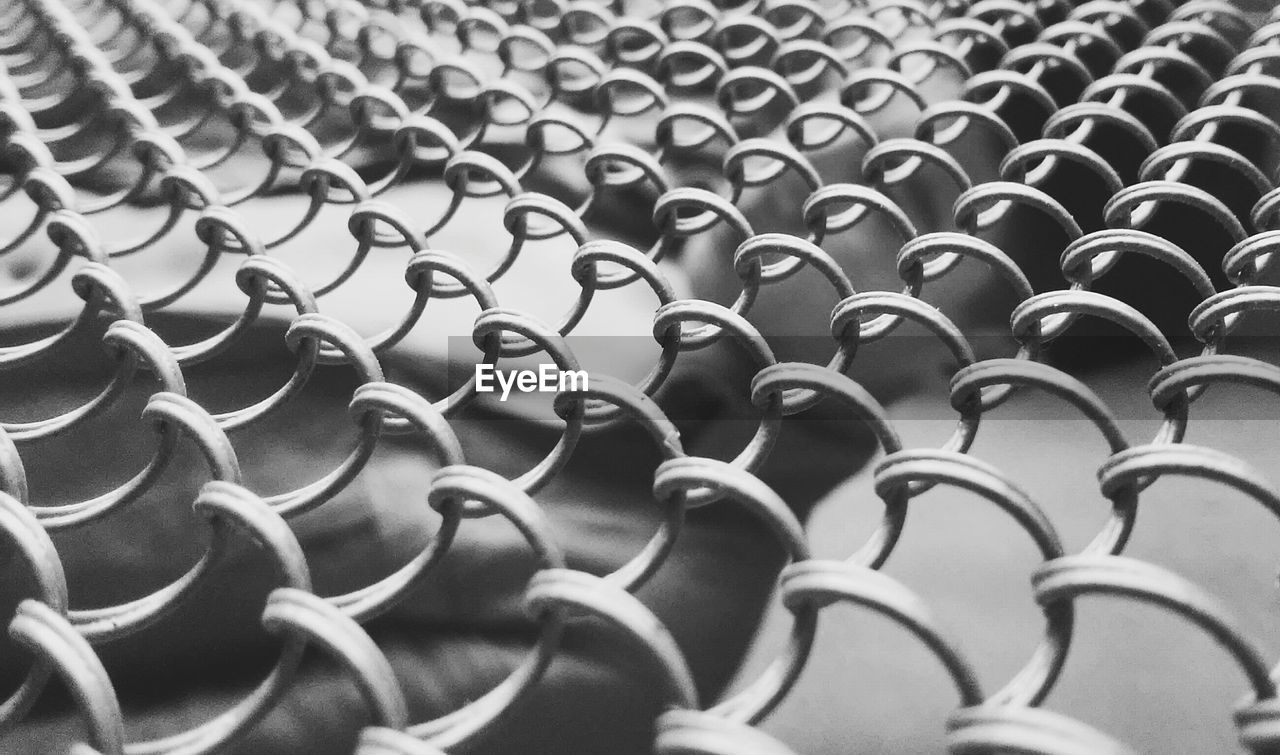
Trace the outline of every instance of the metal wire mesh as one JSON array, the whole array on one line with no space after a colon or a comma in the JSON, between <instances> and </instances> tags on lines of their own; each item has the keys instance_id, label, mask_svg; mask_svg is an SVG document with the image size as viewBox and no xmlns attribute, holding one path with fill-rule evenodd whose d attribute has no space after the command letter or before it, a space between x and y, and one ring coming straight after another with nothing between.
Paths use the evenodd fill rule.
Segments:
<instances>
[{"instance_id":1,"label":"metal wire mesh","mask_svg":"<svg viewBox=\"0 0 1280 755\"><path fill-rule=\"evenodd\" d=\"M1196 476L1237 489L1280 516L1280 494L1264 474L1222 451L1182 442L1206 388L1236 383L1280 393L1280 366L1232 352L1233 334L1254 311L1280 309L1280 289L1258 283L1280 242L1276 104L1280 25L1219 0L976 2L749 0L743 3L538 0L466 4L458 0L278 0L99 0L69 7L55 0L12 0L0 24L0 120L9 179L2 197L11 285L0 293L0 374L13 375L100 340L116 367L100 393L57 414L0 422L0 528L35 591L8 622L9 634L37 660L0 710L0 727L18 725L55 673L69 686L87 724L87 752L206 752L235 742L277 703L309 645L336 659L356 683L376 724L361 736L360 752L428 753L465 748L517 706L555 660L564 627L593 615L640 648L664 681L670 709L655 722L657 753L790 752L758 729L804 671L822 610L843 603L886 616L923 642L954 681L958 702L947 729L951 752L1127 752L1124 744L1040 705L1069 661L1075 598L1097 594L1156 604L1194 622L1228 650L1249 683L1235 720L1241 742L1254 752L1280 748L1280 710L1269 661L1207 592L1165 569L1123 555L1145 489L1161 476ZM536 354L576 371L573 338L600 293L630 287L652 290L656 364L638 381L592 371L590 382L555 396L555 445L532 468L510 475L469 463L452 425L480 394L472 377L434 397L390 379L382 363L447 299L473 300L479 314L465 336L482 364ZM489 693L436 720L414 721L390 661L361 626L398 606L448 558L454 535L485 516L514 523L539 563L523 598L541 628L526 660ZM260 622L284 641L278 661L255 692L215 719L148 741L125 741L125 717L97 649L164 621L211 574L208 564L246 535L278 569ZM990 689L910 589L879 572L905 527L910 499L936 486L955 486L987 499L1015 520L1045 560L1029 577L1045 619L1043 640L1019 673ZM794 621L790 645L761 676L714 704L701 700L683 651L637 593L677 547L686 510L740 506L765 523L788 555L776 589ZM317 595L292 523L348 489L385 437L417 435L442 464L421 496L440 517L428 546L397 572L342 595ZM196 445L208 469L194 508L209 524L208 554L172 583L117 606L73 608L55 536L110 519L153 488L180 441ZM1017 391L1048 391L1095 424L1110 452L1097 475L1111 517L1083 551L1069 554L1042 508L1000 469L967 454L984 418ZM607 576L569 567L538 498L598 427L636 422L662 447L651 490L665 513L648 546ZM885 511L879 528L843 562L814 558L794 508L755 475L806 413L837 402L857 416L881 446L873 477ZM264 495L242 477L240 432L269 426L322 366L345 366L357 375L347 402L358 440L342 464L291 490ZM54 505L28 494L27 473L45 441L74 434L140 382L148 387L143 417L156 428L154 457L136 476L87 499ZM904 447L879 400L849 375L867 346L907 324L922 328L955 359L949 394L958 429L941 449ZM682 445L664 392L682 360L723 341L739 342L757 366L738 394L750 397L756 429L730 462L690 454ZM1136 336L1160 363L1146 388L1165 421L1152 441L1133 442L1087 383L1049 363L1050 344L1099 317ZM189 397L184 373L239 346L260 315L288 310L293 372L265 398L214 411ZM837 297L828 333L804 333L812 361L781 359L754 323L756 302L802 270L817 271ZM950 275L983 265L1016 296L1005 356L979 356L963 313L925 303ZM538 243L554 239L577 248L567 273L580 290L553 325L503 301L494 289ZM412 301L374 330L327 313L326 302L389 256L387 287L408 284ZM900 291L873 290L831 252L852 227L879 223L896 237ZM236 313L195 342L175 342L148 325L157 314L200 305L201 288L220 276L237 287ZM727 247L712 260L734 289L728 306L676 290L665 271L692 240L715 232ZM1123 275L1142 256L1196 292L1195 308L1168 318L1141 305L1164 296ZM1049 276L1000 232L1012 216L1033 216L1066 239ZM511 235L510 246L487 264L439 239L476 218ZM782 232L768 232L750 196L803 192ZM1156 214L1173 212L1230 240L1224 246L1152 231ZM910 202L923 181L955 191L951 217L929 217ZM332 271L280 259L298 242L347 251ZM262 220L253 207L283 192L306 197L301 217ZM182 271L157 256L168 239L198 240L201 253ZM444 189L449 201L399 203L397 190L428 183ZM150 228L102 221L128 206L150 206ZM322 217L345 218L346 238L307 239ZM1074 170L1089 196L1064 195L1052 180ZM20 327L33 310L59 329L28 337ZM853 145L861 164L830 166L832 151ZM998 170L982 169L979 153L996 154ZM1198 355L1181 356L1179 342L1194 339ZM885 135L894 118L911 136Z\"/></svg>"}]
</instances>

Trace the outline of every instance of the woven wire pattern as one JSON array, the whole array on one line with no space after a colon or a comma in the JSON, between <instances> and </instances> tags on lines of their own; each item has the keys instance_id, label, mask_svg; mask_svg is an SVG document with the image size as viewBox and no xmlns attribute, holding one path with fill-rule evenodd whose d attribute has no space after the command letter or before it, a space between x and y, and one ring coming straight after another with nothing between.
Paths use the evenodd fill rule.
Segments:
<instances>
[{"instance_id":1,"label":"woven wire pattern","mask_svg":"<svg viewBox=\"0 0 1280 755\"><path fill-rule=\"evenodd\" d=\"M356 683L375 723L361 735L360 752L428 753L465 749L540 682L566 626L592 615L641 648L669 689L669 710L656 723L655 753L790 752L754 726L767 719L804 672L823 609L841 603L886 616L925 645L954 682L958 706L947 724L951 752L1128 752L1119 740L1041 706L1070 657L1075 599L1091 594L1155 604L1193 622L1226 648L1246 680L1235 721L1243 746L1261 752L1280 747L1280 706L1270 661L1208 592L1164 568L1123 555L1146 488L1162 476L1195 476L1237 489L1280 516L1280 493L1266 475L1223 451L1182 442L1205 390L1243 385L1280 393L1280 366L1232 352L1232 334L1253 311L1280 309L1280 288L1256 283L1280 245L1276 93L1280 23L1215 0L873 2L516 0L468 5L459 0L97 1L13 0L0 22L0 108L7 175L1 256L22 257L29 271L0 294L0 325L33 301L53 301L64 329L0 348L0 374L37 365L90 332L117 365L102 393L55 416L0 422L0 529L37 589L8 622L9 634L36 659L25 681L0 707L0 729L20 723L55 673L71 688L88 728L79 752L209 752L235 741L275 704L309 645L333 657ZM216 719L149 741L126 741L125 715L95 648L162 622L208 574L205 558L172 584L119 606L73 608L54 535L109 518L147 492L179 441L195 443L208 467L194 510L210 523L209 556L245 537L277 566L279 584L260 611L263 627L285 641L278 661L256 692ZM540 463L512 478L468 463L450 422L478 396L474 380L435 398L389 379L382 363L442 299L471 298L479 313L467 337L485 362L543 353L563 369L579 368L571 340L598 293L633 286L651 289L657 361L638 382L593 372L590 386L555 396L558 440ZM542 628L526 662L488 694L437 720L414 721L389 661L361 626L397 606L448 557L454 534L485 516L509 519L540 561L523 600ZM910 499L940 485L977 493L1013 518L1045 560L1029 577L1045 619L1043 642L1013 678L986 685L912 589L879 572L906 527ZM776 590L794 622L788 647L764 673L721 701L701 701L682 651L636 593L665 564L687 509L740 506L767 524L789 556ZM384 437L417 434L442 463L423 495L441 522L422 554L383 580L342 595L316 595L291 520L322 507L352 483ZM569 569L538 498L596 427L638 422L663 449L651 486L665 517L652 542L613 574ZM1067 552L1048 515L1004 471L967 453L984 419L1016 391L1048 391L1096 426L1109 452L1097 475L1111 518L1081 552ZM814 558L798 515L756 473L785 438L784 427L824 403L839 403L865 423L882 450L873 470L884 519L843 561ZM237 433L270 423L320 365L352 368L359 384L347 399L359 439L347 460L315 481L284 493L256 493L241 476ZM157 431L152 465L90 500L51 506L29 495L25 468L42 441L75 432L139 380L151 387L143 415ZM958 427L942 448L905 447L878 399L845 373L904 322L922 327L955 357L949 399ZM680 360L725 340L737 343L759 367L741 391L758 413L758 430L731 462L687 454L661 397ZM1051 342L1098 317L1132 333L1159 362L1145 389L1164 422L1154 439L1131 440L1087 383L1048 363ZM285 342L298 360L292 377L266 398L216 412L188 397L183 371L219 358L270 308L292 311ZM836 293L822 362L781 361L750 319L762 292L809 267ZM970 266L987 266L1019 299L1007 322L1014 349L981 359L955 314L928 303L930 290ZM553 322L503 304L494 288L535 243L554 239L577 248L568 274L582 291ZM413 304L370 333L327 314L325 303L375 258L394 257ZM197 343L167 343L148 318L188 303L208 278L233 272L244 313ZM733 240L717 261L740 288L730 305L680 295L662 268L690 240L713 231ZM1199 300L1187 316L1158 322L1108 284L1138 255L1171 270ZM831 255L841 233L877 221L901 238L895 262L901 290L870 290ZM487 221L509 233L512 243L490 266L439 240L470 203L497 197L506 205ZM1065 235L1054 280L1032 275L998 230L1013 213L1032 213ZM345 218L344 265L323 274L279 259L321 215ZM788 180L806 187L790 232L761 232L743 198ZM648 248L602 234L601 207L615 195L646 196ZM1171 205L1230 237L1224 248L1192 247L1143 229ZM197 240L203 254L187 272L131 279L128 266L175 237ZM921 180L954 184L953 217L924 219L904 208L899 191ZM1056 171L1081 170L1101 191L1095 218L1043 187ZM306 196L306 212L263 235L252 206L282 189ZM824 178L824 149L855 142L863 156L844 182ZM158 211L156 227L123 229L99 222L114 210L144 201ZM450 202L400 207L396 190L422 181L445 186ZM998 174L976 175L970 151L974 138L999 150ZM576 191L541 188L566 160L575 166ZM1240 186L1228 196L1195 176L1206 164ZM885 136L877 118L894 111L912 136ZM98 104L90 113L64 107L73 94ZM1200 353L1182 357L1173 341L1194 338Z\"/></svg>"}]
</instances>

